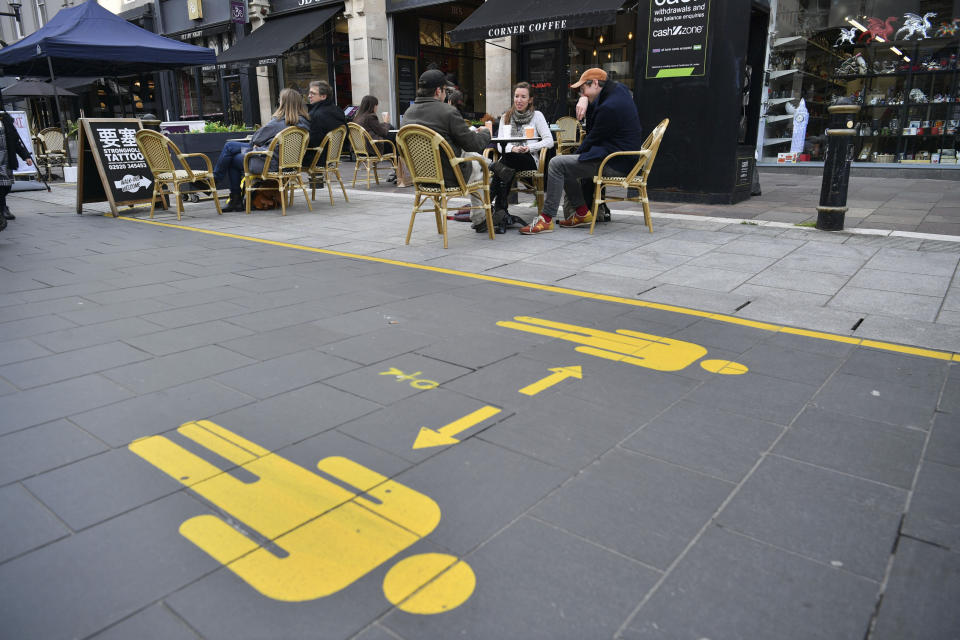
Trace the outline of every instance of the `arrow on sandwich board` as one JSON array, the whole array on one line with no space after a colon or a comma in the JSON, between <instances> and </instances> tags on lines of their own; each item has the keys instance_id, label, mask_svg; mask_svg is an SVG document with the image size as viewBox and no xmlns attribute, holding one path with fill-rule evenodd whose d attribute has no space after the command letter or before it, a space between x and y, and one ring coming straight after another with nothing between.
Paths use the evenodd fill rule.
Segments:
<instances>
[{"instance_id":1,"label":"arrow on sandwich board","mask_svg":"<svg viewBox=\"0 0 960 640\"><path fill-rule=\"evenodd\" d=\"M521 394L532 396L568 378L572 377L578 379L583 379L582 367L578 366L568 366L548 369L554 373L519 390Z\"/></svg>"},{"instance_id":2,"label":"arrow on sandwich board","mask_svg":"<svg viewBox=\"0 0 960 640\"><path fill-rule=\"evenodd\" d=\"M454 436L499 413L501 409L490 406L485 406L444 426L437 430L421 427L420 431L412 448L417 449L451 445L460 442Z\"/></svg>"}]
</instances>

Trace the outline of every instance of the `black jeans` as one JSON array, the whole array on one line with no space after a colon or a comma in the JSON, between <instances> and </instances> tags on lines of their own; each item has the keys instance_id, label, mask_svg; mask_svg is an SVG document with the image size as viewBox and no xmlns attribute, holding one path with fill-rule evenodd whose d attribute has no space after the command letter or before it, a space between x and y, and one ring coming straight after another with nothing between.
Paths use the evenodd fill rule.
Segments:
<instances>
[{"instance_id":1,"label":"black jeans","mask_svg":"<svg viewBox=\"0 0 960 640\"><path fill-rule=\"evenodd\" d=\"M494 200L494 210L507 210L509 195L515 181L514 173L518 171L536 170L536 163L533 156L529 153L510 153L502 155L499 163L510 171L494 171L494 176L491 181L491 195Z\"/></svg>"}]
</instances>

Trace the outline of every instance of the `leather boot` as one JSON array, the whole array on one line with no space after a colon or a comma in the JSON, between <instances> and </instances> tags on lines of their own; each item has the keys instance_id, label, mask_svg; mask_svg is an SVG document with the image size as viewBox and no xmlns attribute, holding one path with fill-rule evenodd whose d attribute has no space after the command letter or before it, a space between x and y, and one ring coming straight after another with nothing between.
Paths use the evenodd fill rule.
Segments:
<instances>
[{"instance_id":1,"label":"leather boot","mask_svg":"<svg viewBox=\"0 0 960 640\"><path fill-rule=\"evenodd\" d=\"M221 209L225 212L236 212L245 211L245 208L241 192L235 192L231 191L227 205Z\"/></svg>"},{"instance_id":2,"label":"leather boot","mask_svg":"<svg viewBox=\"0 0 960 640\"><path fill-rule=\"evenodd\" d=\"M10 211L9 207L5 205L2 210L2 216L7 220L13 220L15 219L15 215Z\"/></svg>"}]
</instances>

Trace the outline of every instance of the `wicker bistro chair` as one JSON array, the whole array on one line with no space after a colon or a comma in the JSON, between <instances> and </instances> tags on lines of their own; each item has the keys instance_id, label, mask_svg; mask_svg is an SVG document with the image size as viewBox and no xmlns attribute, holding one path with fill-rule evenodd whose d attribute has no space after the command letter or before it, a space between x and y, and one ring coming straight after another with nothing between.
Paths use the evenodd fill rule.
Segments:
<instances>
[{"instance_id":1,"label":"wicker bistro chair","mask_svg":"<svg viewBox=\"0 0 960 640\"><path fill-rule=\"evenodd\" d=\"M334 205L331 177L336 177L341 187L346 202L349 202L339 170L339 163L347 133L347 127L341 126L328 132L319 146L308 150L315 152L313 159L307 170L311 187L311 199L315 199L316 185L315 180L319 175L323 178L328 189L331 205ZM320 158L323 154L326 149L325 161L320 163Z\"/></svg>"},{"instance_id":2,"label":"wicker bistro chair","mask_svg":"<svg viewBox=\"0 0 960 640\"><path fill-rule=\"evenodd\" d=\"M558 119L556 124L559 128L556 135L556 146L558 155L566 154L578 147L582 139L583 130L580 124L575 118L569 116L565 116Z\"/></svg>"},{"instance_id":3,"label":"wicker bistro chair","mask_svg":"<svg viewBox=\"0 0 960 640\"><path fill-rule=\"evenodd\" d=\"M251 192L271 187L257 186L257 181L277 180L281 201L282 215L286 216L286 208L292 201L294 190L297 185L301 188L309 210L313 210L301 175L303 159L307 148L309 134L306 130L296 126L288 126L277 134L265 151L256 150L247 152L244 157L244 188L247 214L251 213ZM250 171L250 160L257 156L263 156L263 168L258 174ZM277 170L271 169L271 163L275 156L278 161Z\"/></svg>"},{"instance_id":4,"label":"wicker bistro chair","mask_svg":"<svg viewBox=\"0 0 960 640\"><path fill-rule=\"evenodd\" d=\"M617 152L609 154L602 162L594 179L595 188L592 211L592 220L589 233L593 233L597 218L599 203L606 202L638 201L642 203L645 222L650 232L653 232L646 186L649 175L663 136L669 123L668 118L661 121L648 136L639 151ZM604 167L610 159L624 156L637 156L637 162L626 176L603 176ZM619 187L628 191L625 197L615 197L604 195L607 187ZM633 197L628 194L630 189L636 189L639 196Z\"/></svg>"},{"instance_id":5,"label":"wicker bistro chair","mask_svg":"<svg viewBox=\"0 0 960 640\"><path fill-rule=\"evenodd\" d=\"M145 159L152 174L154 186L151 203L150 218L153 218L156 202L159 197L163 203L163 186L172 191L177 207L177 219L180 220L183 209L181 197L183 193L192 193L203 191L192 187L193 181L205 182L209 187L218 215L222 214L215 184L211 162L207 156L201 153L183 154L173 142L160 133L151 130L143 129L136 132L136 140L139 148ZM187 158L201 158L205 163L207 169L192 169L187 162ZM173 159L177 160L183 168L178 170ZM187 184L188 190L181 189L182 184Z\"/></svg>"},{"instance_id":6,"label":"wicker bistro chair","mask_svg":"<svg viewBox=\"0 0 960 640\"><path fill-rule=\"evenodd\" d=\"M494 239L493 223L490 202L489 171L485 160L480 156L461 158L455 156L451 147L437 132L420 125L407 125L398 130L397 143L411 175L415 192L415 200L405 243L409 244L416 214L429 202L433 204L438 233L443 235L444 249L448 248L447 221L447 211L449 199L455 197L468 197L472 194L479 194L483 204L489 238ZM480 176L467 183L458 165L467 162L476 162L481 168ZM454 185L445 184L441 158L446 158L453 168L457 181Z\"/></svg>"},{"instance_id":7,"label":"wicker bistro chair","mask_svg":"<svg viewBox=\"0 0 960 640\"><path fill-rule=\"evenodd\" d=\"M386 161L390 162L399 178L400 172L397 152L394 143L388 140L374 140L367 130L354 122L348 123L350 140L356 160L355 169L352 186L355 187L358 172L362 164L366 171L366 181L368 190L370 186L370 173L372 168L375 181L379 186L378 163ZM384 145L382 149L377 145Z\"/></svg>"},{"instance_id":8,"label":"wicker bistro chair","mask_svg":"<svg viewBox=\"0 0 960 640\"><path fill-rule=\"evenodd\" d=\"M518 193L533 194L537 204L537 211L542 211L543 207L545 178L544 173L548 148L544 147L540 149L538 165L536 169L515 172L515 181L510 193ZM489 147L483 151L483 158L494 162L498 160L500 155L498 151Z\"/></svg>"},{"instance_id":9,"label":"wicker bistro chair","mask_svg":"<svg viewBox=\"0 0 960 640\"><path fill-rule=\"evenodd\" d=\"M65 139L62 131L57 128L50 127L41 130L36 134L35 139L37 148L36 159L38 166L46 169L46 178L49 180L51 176L50 171L52 167L57 166L63 168L66 163Z\"/></svg>"}]
</instances>

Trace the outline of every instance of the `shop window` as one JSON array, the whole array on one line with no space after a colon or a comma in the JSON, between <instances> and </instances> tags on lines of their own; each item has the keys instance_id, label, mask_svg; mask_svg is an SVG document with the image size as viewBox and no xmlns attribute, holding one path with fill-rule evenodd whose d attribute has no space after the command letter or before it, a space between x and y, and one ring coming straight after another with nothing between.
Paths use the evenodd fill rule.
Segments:
<instances>
[{"instance_id":1,"label":"shop window","mask_svg":"<svg viewBox=\"0 0 960 640\"><path fill-rule=\"evenodd\" d=\"M175 71L177 89L182 118L187 119L195 119L199 117L199 102L195 87L195 79L192 70L186 71Z\"/></svg>"},{"instance_id":2,"label":"shop window","mask_svg":"<svg viewBox=\"0 0 960 640\"><path fill-rule=\"evenodd\" d=\"M210 70L203 70L201 73L201 84L202 110L204 118L223 118L224 114L223 105L223 101L218 71L215 68Z\"/></svg>"},{"instance_id":3,"label":"shop window","mask_svg":"<svg viewBox=\"0 0 960 640\"><path fill-rule=\"evenodd\" d=\"M443 47L442 26L442 22L435 20L419 19L419 42L421 46L439 47Z\"/></svg>"}]
</instances>

